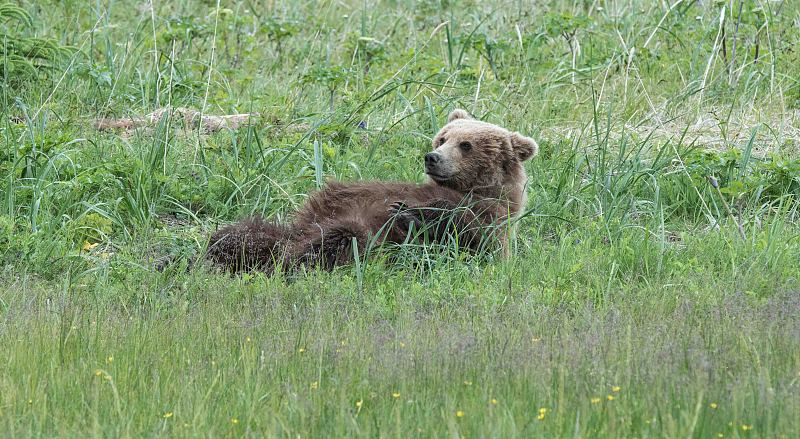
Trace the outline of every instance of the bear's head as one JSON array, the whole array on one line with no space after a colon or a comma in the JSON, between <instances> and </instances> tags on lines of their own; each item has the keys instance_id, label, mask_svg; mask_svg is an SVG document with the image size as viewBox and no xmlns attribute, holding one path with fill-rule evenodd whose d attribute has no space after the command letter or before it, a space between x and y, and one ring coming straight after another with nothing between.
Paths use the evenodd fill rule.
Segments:
<instances>
[{"instance_id":1,"label":"bear's head","mask_svg":"<svg viewBox=\"0 0 800 439\"><path fill-rule=\"evenodd\" d=\"M439 185L453 189L463 193L473 193L482 197L504 199L509 201L514 212L519 211L525 205L525 188L527 177L522 163L533 156L538 152L538 145L533 139L493 124L475 120L464 110L456 109L448 116L448 123L433 137L433 151L425 155L425 171L429 179Z\"/></svg>"}]
</instances>

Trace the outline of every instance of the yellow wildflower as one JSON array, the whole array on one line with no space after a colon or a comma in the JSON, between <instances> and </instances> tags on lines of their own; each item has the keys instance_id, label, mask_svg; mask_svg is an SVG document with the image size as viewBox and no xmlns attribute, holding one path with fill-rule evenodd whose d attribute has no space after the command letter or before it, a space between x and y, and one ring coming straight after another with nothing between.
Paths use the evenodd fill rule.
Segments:
<instances>
[{"instance_id":1,"label":"yellow wildflower","mask_svg":"<svg viewBox=\"0 0 800 439\"><path fill-rule=\"evenodd\" d=\"M100 244L96 243L91 243L87 241L85 241L82 247L82 250L88 252L95 248Z\"/></svg>"},{"instance_id":2,"label":"yellow wildflower","mask_svg":"<svg viewBox=\"0 0 800 439\"><path fill-rule=\"evenodd\" d=\"M472 381L466 381L466 380L462 383L466 386L470 386L472 385Z\"/></svg>"},{"instance_id":3,"label":"yellow wildflower","mask_svg":"<svg viewBox=\"0 0 800 439\"><path fill-rule=\"evenodd\" d=\"M392 395L392 397L396 399L400 397L400 393L398 392L393 392Z\"/></svg>"},{"instance_id":4,"label":"yellow wildflower","mask_svg":"<svg viewBox=\"0 0 800 439\"><path fill-rule=\"evenodd\" d=\"M95 376L99 377L104 373L101 370L97 369L96 371L95 369L95 373L94 371Z\"/></svg>"},{"instance_id":5,"label":"yellow wildflower","mask_svg":"<svg viewBox=\"0 0 800 439\"><path fill-rule=\"evenodd\" d=\"M318 389L319 385L319 382L317 381L315 381L311 383L311 389L314 390Z\"/></svg>"},{"instance_id":6,"label":"yellow wildflower","mask_svg":"<svg viewBox=\"0 0 800 439\"><path fill-rule=\"evenodd\" d=\"M718 406L717 403L713 402L711 403L709 404L711 405L709 405L711 409L717 409Z\"/></svg>"},{"instance_id":7,"label":"yellow wildflower","mask_svg":"<svg viewBox=\"0 0 800 439\"><path fill-rule=\"evenodd\" d=\"M305 352L305 349L303 348L299 348L298 353L302 353L301 354Z\"/></svg>"},{"instance_id":8,"label":"yellow wildflower","mask_svg":"<svg viewBox=\"0 0 800 439\"><path fill-rule=\"evenodd\" d=\"M616 398L612 395L610 394L606 396L608 401L612 401Z\"/></svg>"},{"instance_id":9,"label":"yellow wildflower","mask_svg":"<svg viewBox=\"0 0 800 439\"><path fill-rule=\"evenodd\" d=\"M113 362L114 358L113 356L108 356L106 360L107 363L109 364Z\"/></svg>"},{"instance_id":10,"label":"yellow wildflower","mask_svg":"<svg viewBox=\"0 0 800 439\"><path fill-rule=\"evenodd\" d=\"M497 405L498 402L496 398L495 400L494 398L490 400L491 404L493 405Z\"/></svg>"},{"instance_id":11,"label":"yellow wildflower","mask_svg":"<svg viewBox=\"0 0 800 439\"><path fill-rule=\"evenodd\" d=\"M743 424L741 427L741 429L744 431L748 431L753 429L752 425Z\"/></svg>"},{"instance_id":12,"label":"yellow wildflower","mask_svg":"<svg viewBox=\"0 0 800 439\"><path fill-rule=\"evenodd\" d=\"M601 402L601 398L597 397L592 397L590 400L592 404L597 404Z\"/></svg>"},{"instance_id":13,"label":"yellow wildflower","mask_svg":"<svg viewBox=\"0 0 800 439\"><path fill-rule=\"evenodd\" d=\"M236 418L235 417L231 418L231 423L234 424L238 424L239 422L240 421Z\"/></svg>"},{"instance_id":14,"label":"yellow wildflower","mask_svg":"<svg viewBox=\"0 0 800 439\"><path fill-rule=\"evenodd\" d=\"M464 417L464 412L460 410L459 410L457 411L456 412L456 416L459 418Z\"/></svg>"},{"instance_id":15,"label":"yellow wildflower","mask_svg":"<svg viewBox=\"0 0 800 439\"><path fill-rule=\"evenodd\" d=\"M363 400L361 399L357 401L356 400L355 406L360 410L363 404Z\"/></svg>"},{"instance_id":16,"label":"yellow wildflower","mask_svg":"<svg viewBox=\"0 0 800 439\"><path fill-rule=\"evenodd\" d=\"M619 386L612 386L611 391L612 389L612 392L616 393L620 391L621 389L621 387Z\"/></svg>"},{"instance_id":17,"label":"yellow wildflower","mask_svg":"<svg viewBox=\"0 0 800 439\"><path fill-rule=\"evenodd\" d=\"M173 416L173 412L166 412L163 414L163 418L168 419L166 418L171 418Z\"/></svg>"},{"instance_id":18,"label":"yellow wildflower","mask_svg":"<svg viewBox=\"0 0 800 439\"><path fill-rule=\"evenodd\" d=\"M248 337L246 337L245 341L248 343L252 342L251 341L251 339L248 335Z\"/></svg>"},{"instance_id":19,"label":"yellow wildflower","mask_svg":"<svg viewBox=\"0 0 800 439\"><path fill-rule=\"evenodd\" d=\"M724 434L720 432L720 433L717 434L718 439L719 438L723 438L724 436Z\"/></svg>"}]
</instances>

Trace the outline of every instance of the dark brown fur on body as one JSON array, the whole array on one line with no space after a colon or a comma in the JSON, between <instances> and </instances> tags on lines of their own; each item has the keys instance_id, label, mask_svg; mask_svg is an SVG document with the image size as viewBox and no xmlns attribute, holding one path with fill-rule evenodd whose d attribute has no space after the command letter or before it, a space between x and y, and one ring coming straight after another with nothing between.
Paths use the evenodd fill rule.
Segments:
<instances>
[{"instance_id":1,"label":"dark brown fur on body","mask_svg":"<svg viewBox=\"0 0 800 439\"><path fill-rule=\"evenodd\" d=\"M432 184L419 185L406 183L370 182L366 183L332 183L312 195L288 227L268 222L259 217L249 218L221 229L212 235L207 255L208 259L233 271L261 270L270 272L276 264L290 270L302 265L319 266L327 270L351 262L353 254L352 243L354 237L361 252L370 244L403 243L408 239L409 232L418 231L440 242L447 234L447 227L460 228L459 240L465 248L477 248L486 232L492 233L489 226L507 216L507 208L501 208L499 203L472 203L470 198L451 189Z\"/></svg>"},{"instance_id":2,"label":"dark brown fur on body","mask_svg":"<svg viewBox=\"0 0 800 439\"><path fill-rule=\"evenodd\" d=\"M416 239L445 243L455 239L459 246L468 250L477 250L489 240L503 245L506 238L500 223L518 213L525 201L524 185L526 176L520 163L536 153L537 146L533 140L496 126L473 120L460 109L450 114L449 122L434 138L434 149L426 158L426 173L431 176L426 184L375 181L346 183L334 182L313 193L287 226L268 222L260 218L250 218L223 228L212 235L206 256L212 262L233 271L248 270L272 271L278 265L290 271L302 266L317 266L329 270L352 261L354 241L362 255L369 244L401 243Z\"/></svg>"}]
</instances>

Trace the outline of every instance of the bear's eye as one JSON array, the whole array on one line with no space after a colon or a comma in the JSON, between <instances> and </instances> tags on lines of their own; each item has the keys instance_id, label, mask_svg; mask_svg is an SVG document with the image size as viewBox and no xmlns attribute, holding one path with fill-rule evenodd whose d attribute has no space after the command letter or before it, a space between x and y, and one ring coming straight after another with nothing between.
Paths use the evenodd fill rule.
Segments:
<instances>
[{"instance_id":1,"label":"bear's eye","mask_svg":"<svg viewBox=\"0 0 800 439\"><path fill-rule=\"evenodd\" d=\"M439 140L439 144L440 146L445 144L446 142L446 138L442 137Z\"/></svg>"},{"instance_id":2,"label":"bear's eye","mask_svg":"<svg viewBox=\"0 0 800 439\"><path fill-rule=\"evenodd\" d=\"M459 148L465 151L468 151L472 149L472 145L470 142L464 141L459 144Z\"/></svg>"}]
</instances>

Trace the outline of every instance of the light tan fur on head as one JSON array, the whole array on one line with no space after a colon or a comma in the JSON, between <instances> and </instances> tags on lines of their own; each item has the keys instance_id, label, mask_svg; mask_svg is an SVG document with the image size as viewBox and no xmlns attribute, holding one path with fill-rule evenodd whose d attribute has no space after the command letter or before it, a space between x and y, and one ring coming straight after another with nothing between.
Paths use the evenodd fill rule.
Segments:
<instances>
[{"instance_id":1,"label":"light tan fur on head","mask_svg":"<svg viewBox=\"0 0 800 439\"><path fill-rule=\"evenodd\" d=\"M471 192L485 197L509 199L515 213L523 208L526 199L525 186L527 178L522 163L538 153L538 144L531 138L496 125L474 119L464 110L456 109L449 114L447 124L433 137L433 150L441 157L435 166L426 167L426 172L431 180L438 184L466 193Z\"/></svg>"}]
</instances>

